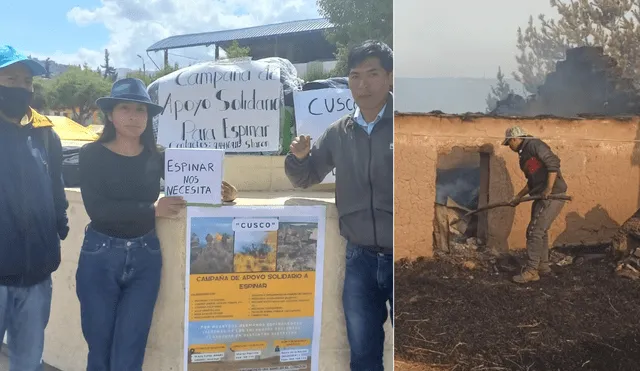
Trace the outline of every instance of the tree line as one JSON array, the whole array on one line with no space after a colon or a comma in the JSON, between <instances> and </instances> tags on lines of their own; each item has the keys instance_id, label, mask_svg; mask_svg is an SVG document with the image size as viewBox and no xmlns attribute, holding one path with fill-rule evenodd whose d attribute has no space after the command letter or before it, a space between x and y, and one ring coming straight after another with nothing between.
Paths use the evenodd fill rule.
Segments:
<instances>
[{"instance_id":1,"label":"tree line","mask_svg":"<svg viewBox=\"0 0 640 371\"><path fill-rule=\"evenodd\" d=\"M34 96L32 106L38 111L51 110L70 110L72 119L77 122L83 124L89 119L98 108L95 104L96 99L109 95L112 84L118 77L117 71L111 64L109 52L105 49L105 62L95 70L86 64L79 66L69 66L63 73L52 77L48 67L50 63L45 62L44 68L47 72L44 77L37 77L34 81ZM144 81L146 85L178 69L177 64L152 73L144 73L140 71L129 73L126 77L135 77Z\"/></svg>"}]
</instances>

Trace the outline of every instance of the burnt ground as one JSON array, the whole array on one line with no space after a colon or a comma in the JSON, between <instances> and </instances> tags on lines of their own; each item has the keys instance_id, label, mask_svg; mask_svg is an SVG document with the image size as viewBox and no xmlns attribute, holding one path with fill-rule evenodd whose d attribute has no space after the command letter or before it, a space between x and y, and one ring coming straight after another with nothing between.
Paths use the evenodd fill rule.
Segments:
<instances>
[{"instance_id":1,"label":"burnt ground","mask_svg":"<svg viewBox=\"0 0 640 371\"><path fill-rule=\"evenodd\" d=\"M396 369L403 370L403 363L415 367L424 366L424 370L563 370L623 370L640 371L640 282L617 277L613 273L614 265L604 257L560 267L554 266L554 275L526 285L517 285L509 281L514 272L480 264L473 269L463 268L463 260L450 259L398 261L395 272L395 349Z\"/></svg>"}]
</instances>

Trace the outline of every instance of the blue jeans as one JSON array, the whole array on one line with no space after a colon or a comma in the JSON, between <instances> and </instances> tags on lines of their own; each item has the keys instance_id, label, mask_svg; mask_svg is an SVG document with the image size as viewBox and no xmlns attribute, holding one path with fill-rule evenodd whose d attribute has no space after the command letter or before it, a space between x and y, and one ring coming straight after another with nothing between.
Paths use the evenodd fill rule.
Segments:
<instances>
[{"instance_id":1,"label":"blue jeans","mask_svg":"<svg viewBox=\"0 0 640 371\"><path fill-rule=\"evenodd\" d=\"M8 336L10 371L39 371L43 369L42 361L45 333L45 329L49 321L52 293L52 281L50 277L35 285L26 287L0 286L0 347L6 331Z\"/></svg>"},{"instance_id":2,"label":"blue jeans","mask_svg":"<svg viewBox=\"0 0 640 371\"><path fill-rule=\"evenodd\" d=\"M389 316L393 319L393 255L376 253L348 242L346 254L346 266L343 297L343 305L346 321L348 338L351 351L351 359L350 363L351 371L382 371L385 334L383 326ZM391 309L387 310L387 302L389 302Z\"/></svg>"},{"instance_id":3,"label":"blue jeans","mask_svg":"<svg viewBox=\"0 0 640 371\"><path fill-rule=\"evenodd\" d=\"M82 331L89 349L87 365L87 371L138 371L142 370L146 345L160 284L162 259L159 241L154 231L142 237L130 239L113 238L95 231L91 227L87 227L76 274L76 291L80 302Z\"/></svg>"}]
</instances>

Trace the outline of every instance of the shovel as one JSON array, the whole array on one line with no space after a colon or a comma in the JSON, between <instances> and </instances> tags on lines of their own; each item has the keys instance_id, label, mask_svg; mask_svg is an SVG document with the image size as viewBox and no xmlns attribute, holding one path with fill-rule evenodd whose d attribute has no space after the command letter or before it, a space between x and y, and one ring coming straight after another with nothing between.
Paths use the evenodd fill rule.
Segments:
<instances>
[{"instance_id":1,"label":"shovel","mask_svg":"<svg viewBox=\"0 0 640 371\"><path fill-rule=\"evenodd\" d=\"M486 205L476 210L471 211L467 213L460 218L452 221L450 225L456 224L462 220L480 212L499 207L503 207L512 206L509 200L506 202L502 202L491 204ZM567 195L549 195L546 199L553 200L557 200L572 201L572 197ZM534 196L526 196L520 199L520 201L518 204L525 202L543 199L542 195L538 195Z\"/></svg>"}]
</instances>

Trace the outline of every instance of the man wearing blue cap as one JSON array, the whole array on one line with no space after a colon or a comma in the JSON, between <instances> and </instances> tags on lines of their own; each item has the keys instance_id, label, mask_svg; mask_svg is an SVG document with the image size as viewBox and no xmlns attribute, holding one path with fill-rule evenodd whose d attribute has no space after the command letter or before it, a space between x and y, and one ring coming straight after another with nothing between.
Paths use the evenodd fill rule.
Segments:
<instances>
[{"instance_id":1,"label":"man wearing blue cap","mask_svg":"<svg viewBox=\"0 0 640 371\"><path fill-rule=\"evenodd\" d=\"M50 120L29 107L33 94L33 76L45 74L45 69L39 64L6 45L0 45L0 159L0 273L0 340L8 333L10 371L42 371L42 356L44 344L44 331L49 319L52 290L51 273L58 269L60 262L60 240L66 238L68 232L67 203L61 174L62 160L62 149L60 140L53 130Z\"/></svg>"}]
</instances>

